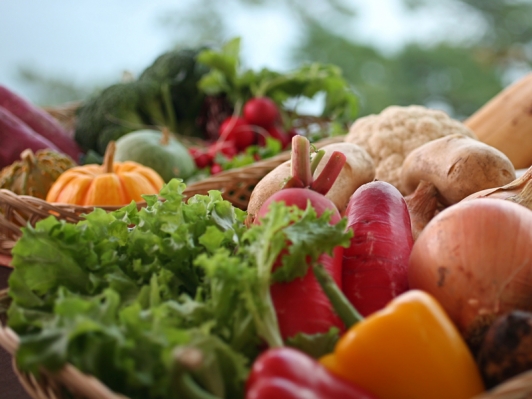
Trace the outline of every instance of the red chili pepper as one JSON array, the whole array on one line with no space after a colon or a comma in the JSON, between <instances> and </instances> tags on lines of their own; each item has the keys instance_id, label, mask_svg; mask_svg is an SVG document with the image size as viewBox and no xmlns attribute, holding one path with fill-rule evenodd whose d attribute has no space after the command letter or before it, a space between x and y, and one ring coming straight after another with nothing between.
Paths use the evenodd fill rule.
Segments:
<instances>
[{"instance_id":1,"label":"red chili pepper","mask_svg":"<svg viewBox=\"0 0 532 399\"><path fill-rule=\"evenodd\" d=\"M375 399L375 397L351 383L333 374L317 361L299 350L287 347L281 347L267 350L257 358L253 365L246 384L246 399Z\"/></svg>"}]
</instances>

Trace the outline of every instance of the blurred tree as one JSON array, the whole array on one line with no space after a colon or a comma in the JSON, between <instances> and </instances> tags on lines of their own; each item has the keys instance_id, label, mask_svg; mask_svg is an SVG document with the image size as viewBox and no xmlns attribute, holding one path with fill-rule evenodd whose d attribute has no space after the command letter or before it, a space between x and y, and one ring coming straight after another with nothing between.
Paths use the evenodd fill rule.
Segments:
<instances>
[{"instance_id":1,"label":"blurred tree","mask_svg":"<svg viewBox=\"0 0 532 399\"><path fill-rule=\"evenodd\" d=\"M447 12L455 12L463 24L476 23L478 29L465 38L454 34L450 29L456 29L456 24L451 24L432 39L430 45L420 42L408 43L398 52L389 56L384 56L372 47L336 34L328 21L306 11L303 39L293 53L293 62L314 61L332 63L341 67L349 81L356 87L362 98L361 115L379 112L388 105L420 104L443 109L455 117L463 118L471 114L497 93L506 85L532 69L532 1L477 0L455 0L444 3L433 0L404 0L405 5L412 11L423 9L428 18L440 14L442 7L447 7Z\"/></svg>"},{"instance_id":2,"label":"blurred tree","mask_svg":"<svg viewBox=\"0 0 532 399\"><path fill-rule=\"evenodd\" d=\"M229 0L218 2L207 0L179 2L175 10L168 10L160 21L177 47L204 44L218 45L237 35L242 36L244 41L253 40L254 32L239 32L235 22L240 17L260 18L270 9L282 10L298 29L297 40L290 50L289 68L305 62L320 62L338 65L361 98L361 115L379 112L388 105L420 104L443 109L456 118L466 118L507 85L532 69L532 0L450 0L443 2L436 0L397 0L408 12L419 20L428 19L433 21L431 33L408 43L394 53L384 53L374 45L357 38L356 28L360 20L356 2L345 0ZM87 89L53 79L47 79L27 69L22 76L49 88L54 87L55 99L50 101L77 99L88 93Z\"/></svg>"}]
</instances>

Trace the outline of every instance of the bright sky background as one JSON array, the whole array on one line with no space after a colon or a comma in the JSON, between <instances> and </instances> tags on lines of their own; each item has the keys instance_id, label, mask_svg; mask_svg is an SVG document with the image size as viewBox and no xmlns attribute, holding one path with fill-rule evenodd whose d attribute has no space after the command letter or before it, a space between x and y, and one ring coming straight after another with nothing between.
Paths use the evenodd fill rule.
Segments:
<instances>
[{"instance_id":1,"label":"bright sky background","mask_svg":"<svg viewBox=\"0 0 532 399\"><path fill-rule=\"evenodd\" d=\"M0 1L0 83L28 97L32 96L31 90L17 78L16 68L21 65L29 65L46 76L62 78L78 84L118 80L124 70L138 72L150 64L160 54L169 49L172 42L168 30L160 25L160 17L170 10L175 10L192 0L12 0ZM350 33L359 40L375 43L385 51L393 51L406 40L421 38L427 40L439 31L453 30L453 26L462 22L448 15L438 14L438 24L430 18L407 17L397 0L354 0L353 4L360 4L360 17ZM281 71L287 67L285 60L286 51L297 37L294 24L282 9L273 9L267 12L247 14L238 9L233 11L233 36L242 36L243 60L246 66L253 68L267 67ZM458 31L467 34L466 30L463 23Z\"/></svg>"}]
</instances>

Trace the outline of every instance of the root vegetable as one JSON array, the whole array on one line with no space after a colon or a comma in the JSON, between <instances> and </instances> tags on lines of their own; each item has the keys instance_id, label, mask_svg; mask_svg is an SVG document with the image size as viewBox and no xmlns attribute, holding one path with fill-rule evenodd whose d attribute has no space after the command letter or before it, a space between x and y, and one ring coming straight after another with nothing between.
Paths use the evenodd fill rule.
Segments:
<instances>
[{"instance_id":1,"label":"root vegetable","mask_svg":"<svg viewBox=\"0 0 532 399\"><path fill-rule=\"evenodd\" d=\"M345 210L349 198L355 190L363 184L372 181L375 176L375 166L373 160L363 148L354 144L341 142L327 145L322 148L325 152L322 160L318 165L313 176L318 176L334 151L339 151L345 155L347 160L342 170L334 183L326 195L336 206L341 213ZM272 195L281 189L286 181L291 175L291 161L286 161L278 166L259 181L251 194L247 210L249 216L249 220L253 220L258 211L266 200Z\"/></svg>"},{"instance_id":2,"label":"root vegetable","mask_svg":"<svg viewBox=\"0 0 532 399\"><path fill-rule=\"evenodd\" d=\"M19 160L22 152L27 149L31 149L34 153L43 149L49 149L62 152L57 146L47 139L37 133L21 120L6 109L0 106L0 168L3 168Z\"/></svg>"},{"instance_id":3,"label":"root vegetable","mask_svg":"<svg viewBox=\"0 0 532 399\"><path fill-rule=\"evenodd\" d=\"M271 285L270 290L272 300L275 308L282 337L286 339L300 333L310 334L325 333L334 326L343 331L345 327L322 290L310 267L304 276L287 282L277 282ZM335 224L341 220L341 216L334 204L321 193L315 191L310 188L314 182L311 173L308 140L302 136L295 136L292 141L292 177L287 183L287 187L275 193L264 202L257 214L256 223L260 223L262 217L269 213L269 205L274 202L283 202L289 206L296 206L302 210L311 205L319 217L326 211L331 212L330 223ZM323 253L318 260L340 287L343 247L339 246L334 248L333 254ZM331 159L322 171L331 179L319 184L321 191L326 192L330 187L340 172L345 162L345 156L340 153L332 154Z\"/></svg>"},{"instance_id":4,"label":"root vegetable","mask_svg":"<svg viewBox=\"0 0 532 399\"><path fill-rule=\"evenodd\" d=\"M499 93L467 119L463 123L474 132L479 140L498 149L508 156L516 169L527 168L532 165L532 136L531 132L532 120L532 114L530 110L530 99L532 95L532 73L529 73L522 78Z\"/></svg>"},{"instance_id":5,"label":"root vegetable","mask_svg":"<svg viewBox=\"0 0 532 399\"><path fill-rule=\"evenodd\" d=\"M426 180L434 184L439 193L438 198L442 204L447 205L455 204L471 194L484 189L498 187L511 182L516 178L515 170L508 157L498 150L477 140L461 135L451 135L430 142L423 145L410 153L405 160L401 174L401 186L406 194L412 193L416 188L421 180Z\"/></svg>"},{"instance_id":6,"label":"root vegetable","mask_svg":"<svg viewBox=\"0 0 532 399\"><path fill-rule=\"evenodd\" d=\"M79 162L79 158L82 153L81 148L62 126L60 123L44 110L32 104L31 102L0 84L0 105L6 109L22 121L36 133L52 143L62 152L68 155L77 162Z\"/></svg>"},{"instance_id":7,"label":"root vegetable","mask_svg":"<svg viewBox=\"0 0 532 399\"><path fill-rule=\"evenodd\" d=\"M410 215L413 239L416 240L421 232L438 211L440 206L437 199L438 193L437 189L432 183L422 180L416 189L413 193L405 197L405 201L407 205Z\"/></svg>"},{"instance_id":8,"label":"root vegetable","mask_svg":"<svg viewBox=\"0 0 532 399\"><path fill-rule=\"evenodd\" d=\"M532 369L532 312L514 311L497 318L490 327L481 346L478 357L478 361L479 367L487 388L491 388L521 373Z\"/></svg>"},{"instance_id":9,"label":"root vegetable","mask_svg":"<svg viewBox=\"0 0 532 399\"><path fill-rule=\"evenodd\" d=\"M475 199L456 204L445 209L433 218L422 232L414 244L410 259L408 272L410 288L423 290L433 295L443 306L455 323L472 349L476 351L488 327L497 316L513 310L532 310L532 212L524 207L511 202L498 199Z\"/></svg>"},{"instance_id":10,"label":"root vegetable","mask_svg":"<svg viewBox=\"0 0 532 399\"><path fill-rule=\"evenodd\" d=\"M392 184L381 181L375 181L363 185L357 189L350 199L345 213L348 220L348 229L352 229L354 233L349 247L344 250L342 269L342 291L354 306L364 317L382 308L392 299L408 289L407 266L413 243L410 218L407 206L400 192Z\"/></svg>"},{"instance_id":11,"label":"root vegetable","mask_svg":"<svg viewBox=\"0 0 532 399\"><path fill-rule=\"evenodd\" d=\"M512 182L501 187L493 188L479 191L468 196L462 201L466 201L477 198L496 198L508 200L517 203L526 207L532 210L532 167L527 170L522 175Z\"/></svg>"}]
</instances>

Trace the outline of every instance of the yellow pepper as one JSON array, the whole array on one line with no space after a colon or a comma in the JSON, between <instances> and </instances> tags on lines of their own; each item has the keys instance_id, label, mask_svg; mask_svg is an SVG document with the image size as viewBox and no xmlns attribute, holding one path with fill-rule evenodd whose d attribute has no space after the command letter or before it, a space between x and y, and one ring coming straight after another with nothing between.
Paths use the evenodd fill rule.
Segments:
<instances>
[{"instance_id":1,"label":"yellow pepper","mask_svg":"<svg viewBox=\"0 0 532 399\"><path fill-rule=\"evenodd\" d=\"M439 303L427 293L419 290L411 290L395 298L384 308L352 326L340 339L333 352L320 360L330 371L349 380L381 399L468 399L484 391L484 386L477 366L464 340Z\"/></svg>"}]
</instances>

